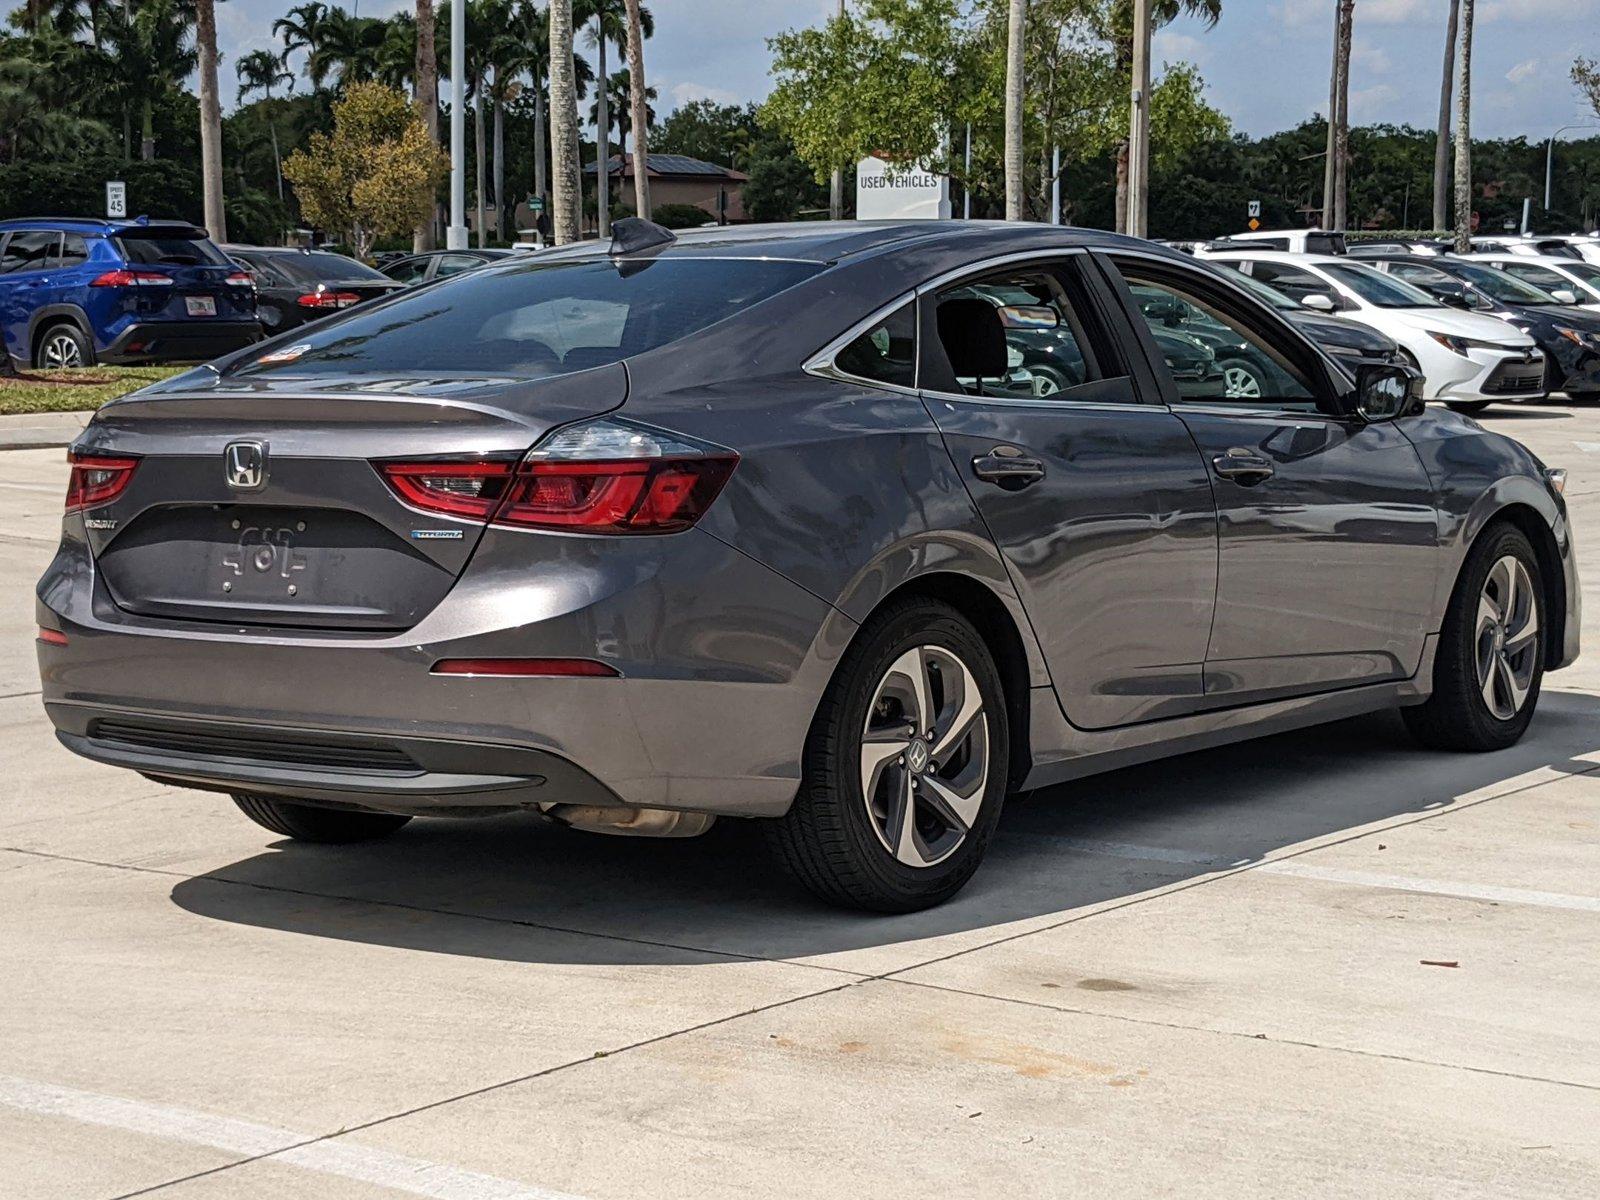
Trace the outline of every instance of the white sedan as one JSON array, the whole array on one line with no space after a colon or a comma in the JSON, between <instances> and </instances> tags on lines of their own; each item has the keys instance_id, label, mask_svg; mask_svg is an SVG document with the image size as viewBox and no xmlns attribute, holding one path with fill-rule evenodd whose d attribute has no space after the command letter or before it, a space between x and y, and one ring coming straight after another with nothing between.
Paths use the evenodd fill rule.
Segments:
<instances>
[{"instance_id":1,"label":"white sedan","mask_svg":"<svg viewBox=\"0 0 1600 1200\"><path fill-rule=\"evenodd\" d=\"M1209 254L1212 262L1239 270L1310 307L1368 325L1396 341L1409 361L1425 375L1425 398L1444 402L1460 411L1479 411L1495 400L1533 400L1546 395L1544 355L1528 335L1500 319L1445 306L1416 287L1348 257L1271 252L1231 251Z\"/></svg>"}]
</instances>

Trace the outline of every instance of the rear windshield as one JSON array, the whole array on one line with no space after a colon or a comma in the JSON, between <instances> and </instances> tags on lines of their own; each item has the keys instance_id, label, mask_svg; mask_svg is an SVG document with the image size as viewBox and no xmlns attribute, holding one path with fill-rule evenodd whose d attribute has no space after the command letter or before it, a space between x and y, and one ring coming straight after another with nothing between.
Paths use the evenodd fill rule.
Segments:
<instances>
[{"instance_id":1,"label":"rear windshield","mask_svg":"<svg viewBox=\"0 0 1600 1200\"><path fill-rule=\"evenodd\" d=\"M174 234L146 235L123 232L116 240L126 261L141 265L157 264L178 265L228 265L228 260L208 238L202 236Z\"/></svg>"},{"instance_id":2,"label":"rear windshield","mask_svg":"<svg viewBox=\"0 0 1600 1200\"><path fill-rule=\"evenodd\" d=\"M737 313L818 272L821 264L789 261L666 258L644 263L583 260L497 266L464 275L318 327L305 337L240 366L235 373L305 376L429 372L450 375L505 375L522 378L563 374L609 364L678 340Z\"/></svg>"},{"instance_id":3,"label":"rear windshield","mask_svg":"<svg viewBox=\"0 0 1600 1200\"><path fill-rule=\"evenodd\" d=\"M1363 300L1379 308L1434 308L1442 306L1422 290L1404 281L1382 273L1369 266L1353 264L1324 264L1320 267L1326 274L1352 290Z\"/></svg>"},{"instance_id":4,"label":"rear windshield","mask_svg":"<svg viewBox=\"0 0 1600 1200\"><path fill-rule=\"evenodd\" d=\"M391 282L390 277L351 258L330 252L309 252L261 255L258 260L266 263L296 284L314 284L332 282Z\"/></svg>"}]
</instances>

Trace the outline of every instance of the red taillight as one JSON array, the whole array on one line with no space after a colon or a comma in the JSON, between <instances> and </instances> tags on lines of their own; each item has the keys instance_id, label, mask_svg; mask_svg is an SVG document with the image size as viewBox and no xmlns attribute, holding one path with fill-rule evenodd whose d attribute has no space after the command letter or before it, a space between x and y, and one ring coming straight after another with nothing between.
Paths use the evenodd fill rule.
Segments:
<instances>
[{"instance_id":1,"label":"red taillight","mask_svg":"<svg viewBox=\"0 0 1600 1200\"><path fill-rule=\"evenodd\" d=\"M494 515L516 464L502 461L477 461L473 462L433 463L425 462L407 463L387 462L378 464L378 469L393 490L407 503L416 508L485 524Z\"/></svg>"},{"instance_id":2,"label":"red taillight","mask_svg":"<svg viewBox=\"0 0 1600 1200\"><path fill-rule=\"evenodd\" d=\"M620 673L606 663L583 659L519 658L477 658L473 659L447 659L436 662L432 668L432 674L462 676L543 677L618 677Z\"/></svg>"},{"instance_id":3,"label":"red taillight","mask_svg":"<svg viewBox=\"0 0 1600 1200\"><path fill-rule=\"evenodd\" d=\"M105 272L90 282L90 286L99 288L156 287L172 287L176 284L172 277L156 272L146 272L122 269Z\"/></svg>"},{"instance_id":4,"label":"red taillight","mask_svg":"<svg viewBox=\"0 0 1600 1200\"><path fill-rule=\"evenodd\" d=\"M55 646L68 646L68 639L66 635L59 631L42 627L38 627L37 640L42 643Z\"/></svg>"},{"instance_id":5,"label":"red taillight","mask_svg":"<svg viewBox=\"0 0 1600 1200\"><path fill-rule=\"evenodd\" d=\"M375 464L397 494L414 507L477 522L512 527L610 534L655 534L677 532L693 526L717 496L738 464L738 455L726 449L618 420L602 420L561 430L517 464L495 461Z\"/></svg>"},{"instance_id":6,"label":"red taillight","mask_svg":"<svg viewBox=\"0 0 1600 1200\"><path fill-rule=\"evenodd\" d=\"M253 288L255 285L253 277L244 271L236 271L227 276L224 282L228 286L244 288Z\"/></svg>"},{"instance_id":7,"label":"red taillight","mask_svg":"<svg viewBox=\"0 0 1600 1200\"><path fill-rule=\"evenodd\" d=\"M71 470L65 504L66 512L72 512L105 504L115 499L127 486L139 462L137 458L69 454Z\"/></svg>"},{"instance_id":8,"label":"red taillight","mask_svg":"<svg viewBox=\"0 0 1600 1200\"><path fill-rule=\"evenodd\" d=\"M361 297L355 293L318 291L302 295L296 300L299 306L315 309L341 309L360 303Z\"/></svg>"}]
</instances>

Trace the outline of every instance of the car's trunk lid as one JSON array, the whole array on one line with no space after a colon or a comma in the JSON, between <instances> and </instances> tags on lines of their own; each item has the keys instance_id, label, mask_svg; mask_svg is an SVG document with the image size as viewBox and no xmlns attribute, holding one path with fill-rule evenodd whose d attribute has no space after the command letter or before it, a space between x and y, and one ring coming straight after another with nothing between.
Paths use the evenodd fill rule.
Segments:
<instances>
[{"instance_id":1,"label":"car's trunk lid","mask_svg":"<svg viewBox=\"0 0 1600 1200\"><path fill-rule=\"evenodd\" d=\"M110 596L120 609L146 618L379 631L409 629L444 597L466 566L483 530L479 523L411 508L392 491L373 464L380 459L518 458L552 427L616 408L626 397L626 371L620 364L538 381L285 378L144 393L103 408L73 448L83 454L138 456L142 460L116 501L85 513L86 534ZM234 469L260 459L261 478L254 487Z\"/></svg>"}]
</instances>

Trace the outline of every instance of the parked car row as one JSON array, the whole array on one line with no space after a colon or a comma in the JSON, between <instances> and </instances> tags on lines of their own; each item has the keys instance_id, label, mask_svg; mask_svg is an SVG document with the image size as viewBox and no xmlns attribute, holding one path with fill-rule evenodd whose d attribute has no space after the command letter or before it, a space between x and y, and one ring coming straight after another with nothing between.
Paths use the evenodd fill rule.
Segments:
<instances>
[{"instance_id":1,"label":"parked car row","mask_svg":"<svg viewBox=\"0 0 1600 1200\"><path fill-rule=\"evenodd\" d=\"M1396 240L1345 248L1343 236L1311 230L1238 235L1192 248L1194 255L1271 288L1292 302L1350 324L1359 324L1393 340L1401 359L1424 375L1424 396L1467 412L1481 411L1495 401L1530 401L1559 391L1577 400L1600 396L1600 270L1580 255L1600 251L1600 238L1482 239L1486 248L1458 257L1434 243ZM1311 252L1317 244L1333 253Z\"/></svg>"},{"instance_id":2,"label":"parked car row","mask_svg":"<svg viewBox=\"0 0 1600 1200\"><path fill-rule=\"evenodd\" d=\"M501 250L443 251L402 257L380 272L344 255L322 250L215 244L203 229L180 221L37 218L0 222L0 327L13 368L65 369L107 364L203 362L273 335L403 289L444 279L515 253Z\"/></svg>"}]
</instances>

